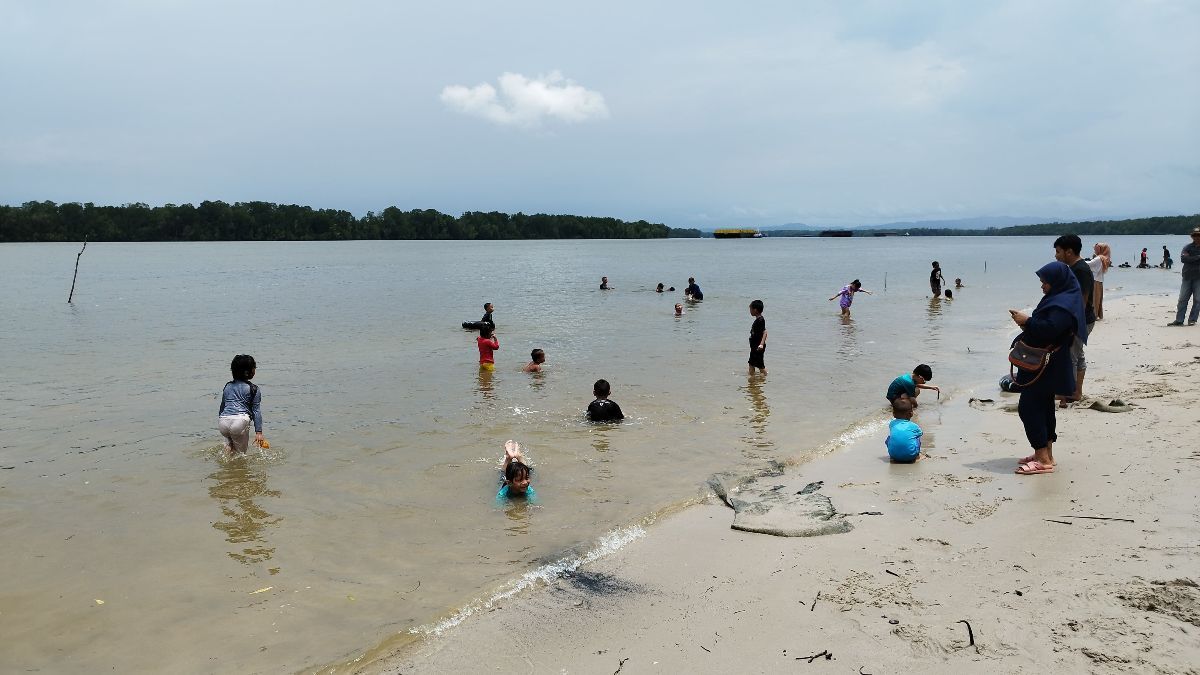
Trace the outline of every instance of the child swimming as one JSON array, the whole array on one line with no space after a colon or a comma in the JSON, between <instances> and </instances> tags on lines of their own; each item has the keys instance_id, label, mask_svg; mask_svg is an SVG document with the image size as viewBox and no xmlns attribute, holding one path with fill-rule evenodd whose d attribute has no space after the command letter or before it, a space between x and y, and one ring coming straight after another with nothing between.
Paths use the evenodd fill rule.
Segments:
<instances>
[{"instance_id":1,"label":"child swimming","mask_svg":"<svg viewBox=\"0 0 1200 675\"><path fill-rule=\"evenodd\" d=\"M239 354L234 357L231 363L231 373L234 379L224 385L219 412L218 429L224 440L224 449L229 456L244 456L247 452L249 444L249 431L252 421L255 432L255 444L262 446L265 442L262 431L261 390L249 381L256 375L256 361L251 355Z\"/></svg>"},{"instance_id":2,"label":"child swimming","mask_svg":"<svg viewBox=\"0 0 1200 675\"><path fill-rule=\"evenodd\" d=\"M674 316L681 317L684 313L684 309L682 303L676 303L674 310Z\"/></svg>"},{"instance_id":3,"label":"child swimming","mask_svg":"<svg viewBox=\"0 0 1200 675\"><path fill-rule=\"evenodd\" d=\"M530 502L536 500L536 493L530 485L531 468L526 462L518 443L510 439L504 444L505 454L501 471L503 478L503 484L496 496L497 500L523 498Z\"/></svg>"},{"instance_id":4,"label":"child swimming","mask_svg":"<svg viewBox=\"0 0 1200 675\"><path fill-rule=\"evenodd\" d=\"M847 319L850 315L850 308L852 304L854 293L861 292L870 295L872 293L864 289L860 281L856 279L849 284L843 287L836 295L829 298L829 301L840 298L839 302L842 317Z\"/></svg>"},{"instance_id":5,"label":"child swimming","mask_svg":"<svg viewBox=\"0 0 1200 675\"><path fill-rule=\"evenodd\" d=\"M523 372L542 372L542 365L545 361L545 352L541 349L536 348L531 351L531 361L523 367Z\"/></svg>"}]
</instances>

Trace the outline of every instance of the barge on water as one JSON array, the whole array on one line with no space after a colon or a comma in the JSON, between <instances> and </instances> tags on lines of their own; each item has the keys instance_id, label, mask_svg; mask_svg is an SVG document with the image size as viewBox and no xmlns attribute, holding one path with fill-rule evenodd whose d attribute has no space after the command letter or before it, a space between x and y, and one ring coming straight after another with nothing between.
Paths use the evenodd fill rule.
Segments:
<instances>
[{"instance_id":1,"label":"barge on water","mask_svg":"<svg viewBox=\"0 0 1200 675\"><path fill-rule=\"evenodd\" d=\"M724 228L715 230L713 234L714 238L762 238L764 235L759 230L751 228Z\"/></svg>"}]
</instances>

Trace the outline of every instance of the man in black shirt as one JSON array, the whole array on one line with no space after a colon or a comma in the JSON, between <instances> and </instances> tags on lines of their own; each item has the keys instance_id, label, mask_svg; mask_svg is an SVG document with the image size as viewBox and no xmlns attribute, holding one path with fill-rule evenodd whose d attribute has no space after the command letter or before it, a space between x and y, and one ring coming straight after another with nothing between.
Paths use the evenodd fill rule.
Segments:
<instances>
[{"instance_id":1,"label":"man in black shirt","mask_svg":"<svg viewBox=\"0 0 1200 675\"><path fill-rule=\"evenodd\" d=\"M623 413L619 405L614 401L609 400L611 388L609 383L603 379L595 381L593 392L596 398L587 408L587 416L590 421L597 422L615 421L624 419Z\"/></svg>"},{"instance_id":2,"label":"man in black shirt","mask_svg":"<svg viewBox=\"0 0 1200 675\"><path fill-rule=\"evenodd\" d=\"M1054 243L1055 259L1068 265L1075 275L1079 283L1084 304L1084 311L1087 331L1090 334L1096 320L1092 300L1094 288L1094 276L1088 264L1080 256L1082 243L1078 235L1068 234L1059 237ZM1082 397L1082 389L1087 366L1084 354L1084 342L1088 337L1077 335L1070 350L1076 373L1077 386L1073 397L1063 400L1061 405L1065 408L1067 401L1079 401Z\"/></svg>"}]
</instances>

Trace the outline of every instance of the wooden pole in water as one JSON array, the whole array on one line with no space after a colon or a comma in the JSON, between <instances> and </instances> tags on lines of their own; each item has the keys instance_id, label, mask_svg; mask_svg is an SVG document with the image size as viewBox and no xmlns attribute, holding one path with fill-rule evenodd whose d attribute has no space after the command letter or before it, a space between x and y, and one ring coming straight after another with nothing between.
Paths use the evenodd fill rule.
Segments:
<instances>
[{"instance_id":1,"label":"wooden pole in water","mask_svg":"<svg viewBox=\"0 0 1200 675\"><path fill-rule=\"evenodd\" d=\"M887 274L885 271L885 283L884 288L886 292L887 289Z\"/></svg>"},{"instance_id":2,"label":"wooden pole in water","mask_svg":"<svg viewBox=\"0 0 1200 675\"><path fill-rule=\"evenodd\" d=\"M72 304L73 292L75 287L78 271L79 262L83 252L86 248L87 242L87 235L85 235L85 239L81 251L77 254L77 258L70 292L68 300L68 304Z\"/></svg>"}]
</instances>

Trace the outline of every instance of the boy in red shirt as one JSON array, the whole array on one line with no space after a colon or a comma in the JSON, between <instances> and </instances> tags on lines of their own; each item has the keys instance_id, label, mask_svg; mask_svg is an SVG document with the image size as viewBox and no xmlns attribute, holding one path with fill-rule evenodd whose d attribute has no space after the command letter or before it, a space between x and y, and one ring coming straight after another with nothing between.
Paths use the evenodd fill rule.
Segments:
<instances>
[{"instance_id":1,"label":"boy in red shirt","mask_svg":"<svg viewBox=\"0 0 1200 675\"><path fill-rule=\"evenodd\" d=\"M486 370L494 370L494 362L493 351L500 348L497 338L493 334L493 329L485 326L480 328L480 337L476 339L479 352L479 360L480 368Z\"/></svg>"}]
</instances>

